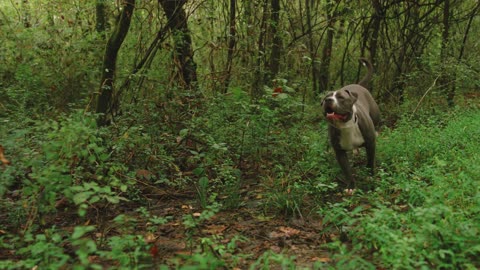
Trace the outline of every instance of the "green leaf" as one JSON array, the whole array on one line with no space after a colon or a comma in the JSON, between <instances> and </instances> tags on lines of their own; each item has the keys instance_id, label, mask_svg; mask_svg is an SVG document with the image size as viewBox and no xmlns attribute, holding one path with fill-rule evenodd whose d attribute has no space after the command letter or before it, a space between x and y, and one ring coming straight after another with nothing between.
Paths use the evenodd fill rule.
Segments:
<instances>
[{"instance_id":1,"label":"green leaf","mask_svg":"<svg viewBox=\"0 0 480 270\"><path fill-rule=\"evenodd\" d=\"M109 156L110 155L106 153L102 153L101 155L100 153L99 160L103 162L108 160Z\"/></svg>"},{"instance_id":2,"label":"green leaf","mask_svg":"<svg viewBox=\"0 0 480 270\"><path fill-rule=\"evenodd\" d=\"M93 193L94 192L89 191L86 191L78 193L73 196L73 200L76 205L80 205L79 204L87 201L87 199L89 199Z\"/></svg>"},{"instance_id":3,"label":"green leaf","mask_svg":"<svg viewBox=\"0 0 480 270\"><path fill-rule=\"evenodd\" d=\"M78 239L87 233L95 230L95 227L93 226L76 226L74 229L74 231L71 236L72 239Z\"/></svg>"},{"instance_id":4,"label":"green leaf","mask_svg":"<svg viewBox=\"0 0 480 270\"><path fill-rule=\"evenodd\" d=\"M117 196L107 196L106 198L108 202L115 204L118 204L120 200L121 199Z\"/></svg>"},{"instance_id":5,"label":"green leaf","mask_svg":"<svg viewBox=\"0 0 480 270\"><path fill-rule=\"evenodd\" d=\"M182 129L182 131L181 129L179 133L180 137L181 137L183 138L187 136L189 132L189 129Z\"/></svg>"},{"instance_id":6,"label":"green leaf","mask_svg":"<svg viewBox=\"0 0 480 270\"><path fill-rule=\"evenodd\" d=\"M92 196L89 200L89 203L92 204L96 203L96 202L100 201L100 197L97 195Z\"/></svg>"},{"instance_id":7,"label":"green leaf","mask_svg":"<svg viewBox=\"0 0 480 270\"><path fill-rule=\"evenodd\" d=\"M89 163L94 163L96 160L96 156L94 155L90 155L88 158Z\"/></svg>"},{"instance_id":8,"label":"green leaf","mask_svg":"<svg viewBox=\"0 0 480 270\"><path fill-rule=\"evenodd\" d=\"M199 167L195 168L192 172L193 174L197 176L201 176L204 175L205 171L206 170L202 167Z\"/></svg>"}]
</instances>

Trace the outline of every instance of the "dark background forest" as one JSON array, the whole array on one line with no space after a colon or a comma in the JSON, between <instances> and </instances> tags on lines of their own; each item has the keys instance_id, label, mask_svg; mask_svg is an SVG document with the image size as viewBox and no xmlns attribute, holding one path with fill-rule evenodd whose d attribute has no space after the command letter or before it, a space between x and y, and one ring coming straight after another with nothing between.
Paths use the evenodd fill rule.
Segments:
<instances>
[{"instance_id":1,"label":"dark background forest","mask_svg":"<svg viewBox=\"0 0 480 270\"><path fill-rule=\"evenodd\" d=\"M4 0L0 4L0 269L476 269L480 267L480 164L478 152L480 148L480 40L480 2L472 0L296 0L157 0L75 1ZM341 172L327 141L327 129L320 103L327 92L360 80L366 72L358 60L362 57L369 59L375 70L369 89L382 111L382 125L377 147L377 168L374 177L364 171L365 153L351 157L358 184L352 197L341 193Z\"/></svg>"}]
</instances>

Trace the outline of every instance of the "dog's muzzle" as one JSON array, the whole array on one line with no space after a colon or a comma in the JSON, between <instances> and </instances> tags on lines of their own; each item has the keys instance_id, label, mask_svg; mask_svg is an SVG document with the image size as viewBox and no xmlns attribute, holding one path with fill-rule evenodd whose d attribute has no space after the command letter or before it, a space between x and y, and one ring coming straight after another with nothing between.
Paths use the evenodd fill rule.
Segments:
<instances>
[{"instance_id":1,"label":"dog's muzzle","mask_svg":"<svg viewBox=\"0 0 480 270\"><path fill-rule=\"evenodd\" d=\"M336 121L347 121L350 113L348 112L338 112L337 109L338 106L333 98L328 98L324 100L323 108L324 107L325 116L327 120Z\"/></svg>"}]
</instances>

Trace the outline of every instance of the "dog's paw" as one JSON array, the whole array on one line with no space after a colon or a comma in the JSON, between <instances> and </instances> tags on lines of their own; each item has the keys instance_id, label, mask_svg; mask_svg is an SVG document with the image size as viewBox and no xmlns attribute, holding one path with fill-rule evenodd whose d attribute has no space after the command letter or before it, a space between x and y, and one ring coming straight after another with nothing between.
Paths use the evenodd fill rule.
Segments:
<instances>
[{"instance_id":1,"label":"dog's paw","mask_svg":"<svg viewBox=\"0 0 480 270\"><path fill-rule=\"evenodd\" d=\"M348 196L352 196L355 192L355 189L345 189L344 192L344 194Z\"/></svg>"}]
</instances>

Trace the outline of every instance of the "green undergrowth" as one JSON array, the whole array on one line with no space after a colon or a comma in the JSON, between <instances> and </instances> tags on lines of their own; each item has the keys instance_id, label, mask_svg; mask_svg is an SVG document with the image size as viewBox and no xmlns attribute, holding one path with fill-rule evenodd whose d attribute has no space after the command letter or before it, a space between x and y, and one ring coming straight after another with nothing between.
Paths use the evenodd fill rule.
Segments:
<instances>
[{"instance_id":1,"label":"green undergrowth","mask_svg":"<svg viewBox=\"0 0 480 270\"><path fill-rule=\"evenodd\" d=\"M312 269L475 269L480 267L480 195L478 181L480 177L479 147L480 135L480 110L472 108L452 110L446 113L402 117L393 128L384 127L378 141L378 159L377 174L372 177L364 173L364 153L352 160L360 187L353 196L341 196L337 180L341 174L327 145L325 124L319 116L318 106L305 106L287 94L277 98L267 96L253 104L240 90L233 90L231 96L208 99L208 106L193 108L188 115L180 103L158 104L151 102L124 109L129 112L107 128L97 128L94 115L78 111L60 115L47 120L24 115L1 119L0 133L6 156L13 164L0 168L1 219L0 228L0 269L32 268L47 269L101 269L110 265L120 269L210 269L244 267L248 261L250 269L297 269L300 258L270 251L260 254L249 254L242 251L241 244L251 240L240 234L230 239L217 235L198 238L199 228L222 211L256 211L258 216L272 216L287 221L293 218L321 218L323 226L317 231L327 239L323 248L331 253L324 263L310 263ZM194 194L194 200L181 203L194 205L198 211L197 215L185 214L180 221L190 253L165 260L159 259L153 249L151 237L160 234L157 229L173 217L155 215L149 208L155 201L147 197L152 188ZM244 188L252 185L261 191L257 204L246 203Z\"/></svg>"},{"instance_id":2,"label":"green undergrowth","mask_svg":"<svg viewBox=\"0 0 480 270\"><path fill-rule=\"evenodd\" d=\"M343 242L339 240L329 244L338 267L345 269L375 269L379 267L389 269L477 269L480 265L480 189L478 183L480 176L479 148L480 132L480 113L477 108L470 110L456 110L419 119L407 118L401 121L396 129L384 131L379 140L378 147L380 166L378 174L378 185L374 191L359 194L343 202L331 205L330 209L324 208L321 212L334 230L340 230L347 240Z\"/></svg>"}]
</instances>

